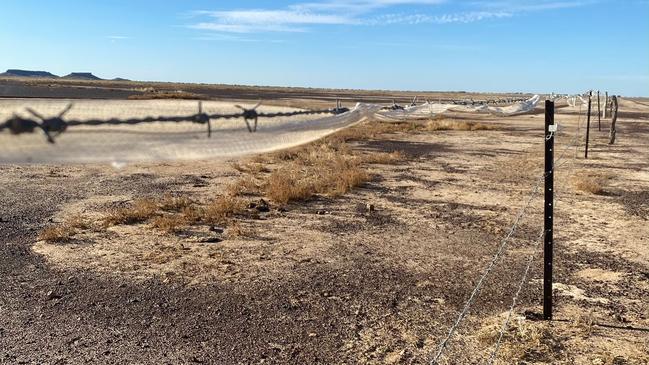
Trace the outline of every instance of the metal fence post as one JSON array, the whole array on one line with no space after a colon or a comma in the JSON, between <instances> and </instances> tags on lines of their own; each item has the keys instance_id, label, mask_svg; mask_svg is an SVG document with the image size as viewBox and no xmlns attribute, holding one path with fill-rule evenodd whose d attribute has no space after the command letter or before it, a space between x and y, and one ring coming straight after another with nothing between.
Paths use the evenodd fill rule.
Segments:
<instances>
[{"instance_id":1,"label":"metal fence post","mask_svg":"<svg viewBox=\"0 0 649 365\"><path fill-rule=\"evenodd\" d=\"M552 298L553 244L553 201L554 169L554 139L556 130L556 126L554 122L554 102L547 100L545 106L545 188L544 211L544 274L543 297L543 316L546 321L552 319Z\"/></svg>"},{"instance_id":2,"label":"metal fence post","mask_svg":"<svg viewBox=\"0 0 649 365\"><path fill-rule=\"evenodd\" d=\"M592 91L590 91L589 94L588 104L587 119L587 131L586 135L585 152L585 159L589 158L588 157L589 138L590 126L591 113L592 95Z\"/></svg>"}]
</instances>

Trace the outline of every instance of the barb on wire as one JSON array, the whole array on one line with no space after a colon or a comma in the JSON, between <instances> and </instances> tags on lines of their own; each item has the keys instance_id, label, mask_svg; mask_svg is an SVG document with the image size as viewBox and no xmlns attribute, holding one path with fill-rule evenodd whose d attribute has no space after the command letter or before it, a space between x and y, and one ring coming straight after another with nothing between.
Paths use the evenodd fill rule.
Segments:
<instances>
[{"instance_id":1,"label":"barb on wire","mask_svg":"<svg viewBox=\"0 0 649 365\"><path fill-rule=\"evenodd\" d=\"M258 123L258 119L259 115L256 109L261 105L262 101L260 100L255 106L249 109L243 107L239 105L233 105L242 110L242 116L250 133L256 132ZM254 126L252 129L248 121L254 121Z\"/></svg>"}]
</instances>

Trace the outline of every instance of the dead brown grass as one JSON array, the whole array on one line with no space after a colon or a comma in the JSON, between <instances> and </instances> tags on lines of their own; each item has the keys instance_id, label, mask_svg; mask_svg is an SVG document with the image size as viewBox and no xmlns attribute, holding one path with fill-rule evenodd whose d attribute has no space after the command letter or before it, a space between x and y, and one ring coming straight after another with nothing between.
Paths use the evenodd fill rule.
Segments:
<instances>
[{"instance_id":1,"label":"dead brown grass","mask_svg":"<svg viewBox=\"0 0 649 365\"><path fill-rule=\"evenodd\" d=\"M63 224L59 225L46 227L39 235L37 239L50 243L58 243L69 242L72 238L77 232L74 228Z\"/></svg>"},{"instance_id":2,"label":"dead brown grass","mask_svg":"<svg viewBox=\"0 0 649 365\"><path fill-rule=\"evenodd\" d=\"M232 239L249 237L253 237L255 233L255 230L245 226L239 222L234 221L230 224L225 231L225 235L228 239Z\"/></svg>"},{"instance_id":3,"label":"dead brown grass","mask_svg":"<svg viewBox=\"0 0 649 365\"><path fill-rule=\"evenodd\" d=\"M499 352L497 364L507 364L518 363L522 360L528 362L553 363L560 355L562 351L562 340L556 337L551 328L547 323L541 322L532 322L522 317L512 319L508 328L503 337L502 347ZM484 327L478 331L477 336L480 342L487 346L488 350L492 350L491 346L495 343L498 338L502 324L502 318L495 318Z\"/></svg>"},{"instance_id":4,"label":"dead brown grass","mask_svg":"<svg viewBox=\"0 0 649 365\"><path fill-rule=\"evenodd\" d=\"M130 95L127 99L134 100L143 100L166 99L204 100L208 99L203 95L180 91L171 91L159 92L156 91L152 92L146 92L142 94Z\"/></svg>"},{"instance_id":5,"label":"dead brown grass","mask_svg":"<svg viewBox=\"0 0 649 365\"><path fill-rule=\"evenodd\" d=\"M246 205L244 201L236 197L226 195L218 197L204 208L202 220L209 224L227 224L229 219L238 214L241 214L245 209Z\"/></svg>"},{"instance_id":6,"label":"dead brown grass","mask_svg":"<svg viewBox=\"0 0 649 365\"><path fill-rule=\"evenodd\" d=\"M105 226L126 225L142 223L158 215L158 204L154 199L148 198L144 198L140 199L137 199L131 206L123 208L112 209L103 220Z\"/></svg>"},{"instance_id":7,"label":"dead brown grass","mask_svg":"<svg viewBox=\"0 0 649 365\"><path fill-rule=\"evenodd\" d=\"M573 185L576 190L596 195L601 195L605 193L605 189L608 182L611 176L605 175L601 175L596 173L588 172L579 172L574 175L572 179Z\"/></svg>"},{"instance_id":8,"label":"dead brown grass","mask_svg":"<svg viewBox=\"0 0 649 365\"><path fill-rule=\"evenodd\" d=\"M179 212L188 207L192 206L195 203L187 197L181 196L179 197L173 196L170 194L165 194L162 198L156 201L160 208L165 211L175 212Z\"/></svg>"},{"instance_id":9,"label":"dead brown grass","mask_svg":"<svg viewBox=\"0 0 649 365\"><path fill-rule=\"evenodd\" d=\"M395 151L393 152L373 152L365 154L361 157L364 163L373 164L395 164L403 161L407 159L406 154L401 151Z\"/></svg>"},{"instance_id":10,"label":"dead brown grass","mask_svg":"<svg viewBox=\"0 0 649 365\"><path fill-rule=\"evenodd\" d=\"M226 190L227 194L231 196L252 195L257 195L260 190L259 184L254 176L251 175L247 175L240 178L231 184L227 185Z\"/></svg>"},{"instance_id":11,"label":"dead brown grass","mask_svg":"<svg viewBox=\"0 0 649 365\"><path fill-rule=\"evenodd\" d=\"M350 148L344 143L321 143L289 151L276 157L284 161L282 166L273 171L266 179L262 189L268 198L280 204L286 204L291 202L305 200L317 194L323 194L331 196L338 196L346 193L369 180L370 176L361 166L363 159L351 152Z\"/></svg>"},{"instance_id":12,"label":"dead brown grass","mask_svg":"<svg viewBox=\"0 0 649 365\"><path fill-rule=\"evenodd\" d=\"M496 130L500 128L496 125L492 124L488 124L476 122L472 122L453 120L443 119L445 120L432 120L426 123L425 128L426 131L444 131L448 130L459 131L467 131L490 130Z\"/></svg>"},{"instance_id":13,"label":"dead brown grass","mask_svg":"<svg viewBox=\"0 0 649 365\"><path fill-rule=\"evenodd\" d=\"M185 219L183 215L172 214L153 218L151 225L155 228L166 233L172 234L181 231L182 227L186 225L187 221Z\"/></svg>"},{"instance_id":14,"label":"dead brown grass","mask_svg":"<svg viewBox=\"0 0 649 365\"><path fill-rule=\"evenodd\" d=\"M203 221L204 214L204 210L202 207L194 206L184 207L183 209L180 214L181 214L182 218L186 224L191 225L199 223Z\"/></svg>"},{"instance_id":15,"label":"dead brown grass","mask_svg":"<svg viewBox=\"0 0 649 365\"><path fill-rule=\"evenodd\" d=\"M68 242L72 240L73 236L77 234L79 230L83 230L91 228L90 222L84 217L80 215L76 215L68 218L62 223L57 225L47 227L39 233L38 239L50 243L57 243Z\"/></svg>"},{"instance_id":16,"label":"dead brown grass","mask_svg":"<svg viewBox=\"0 0 649 365\"><path fill-rule=\"evenodd\" d=\"M261 162L254 161L250 160L252 161L242 163L240 162L233 162L231 165L234 169L240 172L248 173L257 175L257 174L270 172L270 170Z\"/></svg>"}]
</instances>

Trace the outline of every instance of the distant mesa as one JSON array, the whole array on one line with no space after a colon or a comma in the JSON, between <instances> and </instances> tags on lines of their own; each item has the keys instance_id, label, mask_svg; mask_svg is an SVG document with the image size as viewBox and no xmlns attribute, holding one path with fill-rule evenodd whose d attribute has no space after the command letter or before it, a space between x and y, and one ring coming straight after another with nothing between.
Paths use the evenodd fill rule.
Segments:
<instances>
[{"instance_id":1,"label":"distant mesa","mask_svg":"<svg viewBox=\"0 0 649 365\"><path fill-rule=\"evenodd\" d=\"M49 72L43 71L35 71L15 69L9 69L4 73L0 73L0 78L38 78L55 79L78 80L95 81L104 80L88 72L74 72L62 77L60 77ZM130 80L122 78L115 78L110 81L130 81Z\"/></svg>"},{"instance_id":2,"label":"distant mesa","mask_svg":"<svg viewBox=\"0 0 649 365\"><path fill-rule=\"evenodd\" d=\"M62 79L81 80L102 80L102 79L88 72L74 72L61 78L64 78Z\"/></svg>"},{"instance_id":3,"label":"distant mesa","mask_svg":"<svg viewBox=\"0 0 649 365\"><path fill-rule=\"evenodd\" d=\"M14 69L9 69L4 73L0 73L0 77L17 77L48 78L59 78L58 76L48 72L44 71L34 71Z\"/></svg>"}]
</instances>

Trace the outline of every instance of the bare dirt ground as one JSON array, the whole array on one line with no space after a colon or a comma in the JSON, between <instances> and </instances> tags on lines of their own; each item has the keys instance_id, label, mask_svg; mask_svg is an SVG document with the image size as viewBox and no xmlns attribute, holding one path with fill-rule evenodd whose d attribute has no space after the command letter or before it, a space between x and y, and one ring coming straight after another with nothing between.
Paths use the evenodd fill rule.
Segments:
<instances>
[{"instance_id":1,"label":"bare dirt ground","mask_svg":"<svg viewBox=\"0 0 649 365\"><path fill-rule=\"evenodd\" d=\"M120 170L94 165L60 166L0 166L0 363L213 364L289 363L294 364L427 364L531 192L542 171L543 113L539 113L507 118L458 114L445 120L449 123L478 122L495 126L492 130L437 130L416 124L385 130L374 122L356 127L384 130L373 136L361 134L347 142L352 154L401 151L404 157L395 164L364 163L371 179L341 196L317 195L304 201L282 205L272 201L268 210L235 218L237 234L220 233L217 227L190 227L171 234L154 229L150 222L97 229L86 226L65 243L38 241L39 231L78 215L97 223L112 208L126 206L141 197L169 194L201 200L224 194L229 185L241 178L266 175L284 165L281 159L250 158L244 161L175 163L130 165ZM583 159L583 141L577 151L572 145L579 122L582 135L585 126L576 109L559 108L557 118L561 127L556 154L565 162L557 169L555 220L555 322L536 321L541 302L541 254L537 255L497 361L504 364L648 364L649 332L649 193L649 106L623 99L616 145L607 145L608 120L602 121L602 132L592 128L589 160ZM451 341L443 362L454 364L478 363L489 355L529 254L540 250L537 237L542 224L542 194L537 194L496 269L492 272L470 314ZM244 194L245 202L257 202L264 193ZM238 166L252 163L261 167L252 172Z\"/></svg>"}]
</instances>

